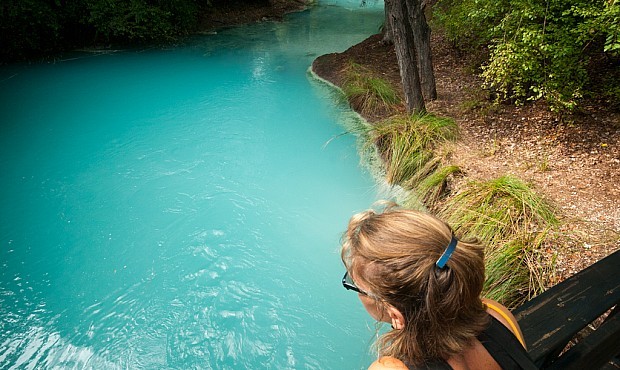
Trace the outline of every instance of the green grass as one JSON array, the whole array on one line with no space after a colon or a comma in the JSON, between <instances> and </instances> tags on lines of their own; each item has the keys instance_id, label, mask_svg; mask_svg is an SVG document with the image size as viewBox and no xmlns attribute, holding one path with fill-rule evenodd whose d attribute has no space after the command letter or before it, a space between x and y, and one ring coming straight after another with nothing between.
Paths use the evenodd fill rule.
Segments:
<instances>
[{"instance_id":1,"label":"green grass","mask_svg":"<svg viewBox=\"0 0 620 370\"><path fill-rule=\"evenodd\" d=\"M476 238L487 246L486 256L487 280L485 287L485 296L495 299L511 307L518 305L522 300L543 290L541 272L542 263L538 257L537 251L547 238L549 231L559 223L551 206L526 184L513 176L504 176L493 180L470 182L461 192L448 199L439 213L440 217L450 224L462 237Z\"/></svg>"},{"instance_id":2,"label":"green grass","mask_svg":"<svg viewBox=\"0 0 620 370\"><path fill-rule=\"evenodd\" d=\"M356 63L350 62L345 69L344 78L342 89L346 98L356 110L357 110L363 115L371 115L378 112L391 111L401 100L395 88L386 80L376 76L368 69Z\"/></svg>"},{"instance_id":3,"label":"green grass","mask_svg":"<svg viewBox=\"0 0 620 370\"><path fill-rule=\"evenodd\" d=\"M470 182L465 190L451 198L445 205L450 210L441 216L458 230L467 230L467 233L480 239L488 245L495 245L500 238L539 230L541 226L551 226L559 224L551 207L526 184L513 176L503 176L494 180Z\"/></svg>"},{"instance_id":4,"label":"green grass","mask_svg":"<svg viewBox=\"0 0 620 370\"><path fill-rule=\"evenodd\" d=\"M492 299L504 303L508 302L508 306L517 306L524 296L523 288L528 286L530 278L529 275L529 269L524 267L523 262L524 253L522 252L527 248L518 240L514 240L507 244L502 248L497 248L486 253L485 268L486 266L486 276L484 288L484 297Z\"/></svg>"},{"instance_id":5,"label":"green grass","mask_svg":"<svg viewBox=\"0 0 620 370\"><path fill-rule=\"evenodd\" d=\"M458 135L458 128L452 119L433 116L429 114L424 115L396 116L378 123L369 135L381 154L385 163L386 171L386 181L391 184L407 185L412 186L411 181L422 178L425 172L432 173L435 165L428 167L428 163L432 163L435 157L434 150L439 144L456 139Z\"/></svg>"},{"instance_id":6,"label":"green grass","mask_svg":"<svg viewBox=\"0 0 620 370\"><path fill-rule=\"evenodd\" d=\"M539 232L523 235L519 235L498 248L488 248L485 256L486 278L483 293L485 297L501 302L511 309L515 308L546 289L547 277L551 274L555 261L543 261L541 251L543 244L549 243L550 227Z\"/></svg>"},{"instance_id":7,"label":"green grass","mask_svg":"<svg viewBox=\"0 0 620 370\"><path fill-rule=\"evenodd\" d=\"M432 205L437 203L445 191L449 176L452 175L461 173L461 169L457 166L451 165L440 167L439 165L434 167L434 171L418 181L414 189L417 195L425 204Z\"/></svg>"}]
</instances>

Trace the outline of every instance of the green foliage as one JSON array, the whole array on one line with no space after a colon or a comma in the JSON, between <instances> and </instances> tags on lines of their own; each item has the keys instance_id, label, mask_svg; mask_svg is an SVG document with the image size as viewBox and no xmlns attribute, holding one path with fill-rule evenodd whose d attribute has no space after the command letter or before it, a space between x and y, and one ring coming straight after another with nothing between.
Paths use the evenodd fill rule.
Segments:
<instances>
[{"instance_id":1,"label":"green foliage","mask_svg":"<svg viewBox=\"0 0 620 370\"><path fill-rule=\"evenodd\" d=\"M386 166L386 181L391 184L401 184L410 186L433 171L438 164L435 160L434 149L442 142L456 139L459 130L453 119L438 117L428 114L424 115L396 116L383 121L376 125L371 134L372 141L376 144Z\"/></svg>"},{"instance_id":2,"label":"green foliage","mask_svg":"<svg viewBox=\"0 0 620 370\"><path fill-rule=\"evenodd\" d=\"M416 196L420 198L423 202L431 207L441 198L442 194L445 190L449 176L460 173L461 169L457 166L453 165L444 166L440 166L440 162L432 165L432 171L418 180L414 187Z\"/></svg>"},{"instance_id":3,"label":"green foliage","mask_svg":"<svg viewBox=\"0 0 620 370\"><path fill-rule=\"evenodd\" d=\"M137 44L169 40L196 30L202 13L214 7L225 7L230 5L230 1L192 0L78 0L72 1L50 0L3 0L0 5L0 62L4 62L38 57L72 48L112 43L117 44ZM266 0L236 0L235 5L266 5Z\"/></svg>"},{"instance_id":4,"label":"green foliage","mask_svg":"<svg viewBox=\"0 0 620 370\"><path fill-rule=\"evenodd\" d=\"M509 8L509 0L499 0L494 2L485 0L442 0L437 3L435 10L434 18L445 30L448 38L457 46L463 49L475 50L490 43L495 35L493 25L499 24L505 14Z\"/></svg>"},{"instance_id":5,"label":"green foliage","mask_svg":"<svg viewBox=\"0 0 620 370\"><path fill-rule=\"evenodd\" d=\"M473 236L478 237L488 245L495 245L505 236L513 236L531 229L538 230L549 225L556 225L558 222L551 207L541 198L532 191L529 186L518 179L511 176L503 176L497 179L479 182L471 182L466 189L450 199L449 204L450 210L447 221L457 229L464 229Z\"/></svg>"},{"instance_id":6,"label":"green foliage","mask_svg":"<svg viewBox=\"0 0 620 370\"><path fill-rule=\"evenodd\" d=\"M606 83L602 84L601 88L602 90L600 94L603 99L607 105L620 111L620 84L615 84L611 81L617 81L620 77L614 77L618 79L612 80L607 80Z\"/></svg>"},{"instance_id":7,"label":"green foliage","mask_svg":"<svg viewBox=\"0 0 620 370\"><path fill-rule=\"evenodd\" d=\"M55 48L61 26L58 16L49 2L38 0L5 0L0 6L0 46L0 56L5 60L10 54L15 53L17 57L27 57L31 54L33 50L42 49L50 49Z\"/></svg>"},{"instance_id":8,"label":"green foliage","mask_svg":"<svg viewBox=\"0 0 620 370\"><path fill-rule=\"evenodd\" d=\"M196 12L197 6L193 2L178 0L174 1L118 0L89 0L88 4L89 14L87 21L96 28L98 33L107 40L125 40L125 42L161 40L165 40L182 33L191 28L197 23L192 14Z\"/></svg>"},{"instance_id":9,"label":"green foliage","mask_svg":"<svg viewBox=\"0 0 620 370\"><path fill-rule=\"evenodd\" d=\"M536 262L536 250L544 241L550 228L559 224L551 206L534 192L528 185L511 176L504 176L490 181L475 181L468 184L463 191L448 199L439 213L440 217L453 226L458 233L467 238L476 238L487 246L486 260L487 270L487 281L485 287L485 294L509 305L517 304L516 300L541 291L540 276L540 264Z\"/></svg>"},{"instance_id":10,"label":"green foliage","mask_svg":"<svg viewBox=\"0 0 620 370\"><path fill-rule=\"evenodd\" d=\"M351 62L346 67L344 80L342 85L342 89L347 100L362 114L374 114L379 111L388 111L401 101L398 94L392 85L387 81L374 75L369 69L355 63Z\"/></svg>"},{"instance_id":11,"label":"green foliage","mask_svg":"<svg viewBox=\"0 0 620 370\"><path fill-rule=\"evenodd\" d=\"M497 301L502 302L511 308L519 305L522 293L527 287L530 279L528 270L524 265L524 253L528 248L518 240L513 240L502 248L498 248L487 252L485 261L486 277L483 289L485 297Z\"/></svg>"},{"instance_id":12,"label":"green foliage","mask_svg":"<svg viewBox=\"0 0 620 370\"><path fill-rule=\"evenodd\" d=\"M485 86L495 93L498 100L521 104L529 100L546 99L556 110L571 110L575 108L584 94L584 88L590 79L588 67L592 55L606 53L611 57L620 57L620 0L578 0L574 1L554 0L539 1L529 0L443 0L438 8L438 18L453 42L474 47L488 46L490 51L489 60L483 67Z\"/></svg>"}]
</instances>

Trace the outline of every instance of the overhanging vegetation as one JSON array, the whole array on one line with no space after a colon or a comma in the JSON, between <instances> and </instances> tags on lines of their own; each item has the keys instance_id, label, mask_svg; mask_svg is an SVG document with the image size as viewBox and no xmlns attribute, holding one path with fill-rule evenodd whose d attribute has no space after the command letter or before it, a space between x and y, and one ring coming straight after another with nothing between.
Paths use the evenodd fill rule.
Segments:
<instances>
[{"instance_id":1,"label":"overhanging vegetation","mask_svg":"<svg viewBox=\"0 0 620 370\"><path fill-rule=\"evenodd\" d=\"M576 109L585 97L598 96L620 105L620 72L618 68L620 60L620 0L578 0L574 1L552 0L534 2L525 0L441 0L435 7L435 21L445 29L450 40L462 50L475 53L486 52L479 59L485 85L498 101L509 101L517 104L540 99L547 101L555 111L570 111ZM605 85L602 89L600 84L592 84L602 73L607 76Z\"/></svg>"}]
</instances>

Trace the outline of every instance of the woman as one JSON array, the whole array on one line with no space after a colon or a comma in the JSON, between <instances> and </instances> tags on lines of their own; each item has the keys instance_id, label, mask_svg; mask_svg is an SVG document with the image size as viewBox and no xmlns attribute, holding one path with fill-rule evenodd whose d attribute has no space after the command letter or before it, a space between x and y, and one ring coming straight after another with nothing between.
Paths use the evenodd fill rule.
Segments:
<instances>
[{"instance_id":1,"label":"woman","mask_svg":"<svg viewBox=\"0 0 620 370\"><path fill-rule=\"evenodd\" d=\"M458 241L449 226L431 215L390 205L382 212L366 211L352 217L343 239L342 258L347 270L342 282L345 288L358 292L362 304L374 319L390 323L393 329L382 336L377 344L381 357L370 366L370 370L387 369L535 369L525 350L521 332L515 319L506 308L497 303L480 297L484 280L483 247L475 241Z\"/></svg>"}]
</instances>

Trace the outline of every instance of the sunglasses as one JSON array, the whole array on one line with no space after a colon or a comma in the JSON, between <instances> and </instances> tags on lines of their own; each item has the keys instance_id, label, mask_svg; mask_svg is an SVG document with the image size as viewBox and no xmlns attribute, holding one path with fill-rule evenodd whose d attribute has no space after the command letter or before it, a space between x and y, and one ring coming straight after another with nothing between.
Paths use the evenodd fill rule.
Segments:
<instances>
[{"instance_id":1,"label":"sunglasses","mask_svg":"<svg viewBox=\"0 0 620 370\"><path fill-rule=\"evenodd\" d=\"M356 286L354 282L347 271L344 275L342 279L342 284L344 288L348 290L352 290L360 294L368 296L369 294L363 290Z\"/></svg>"}]
</instances>

